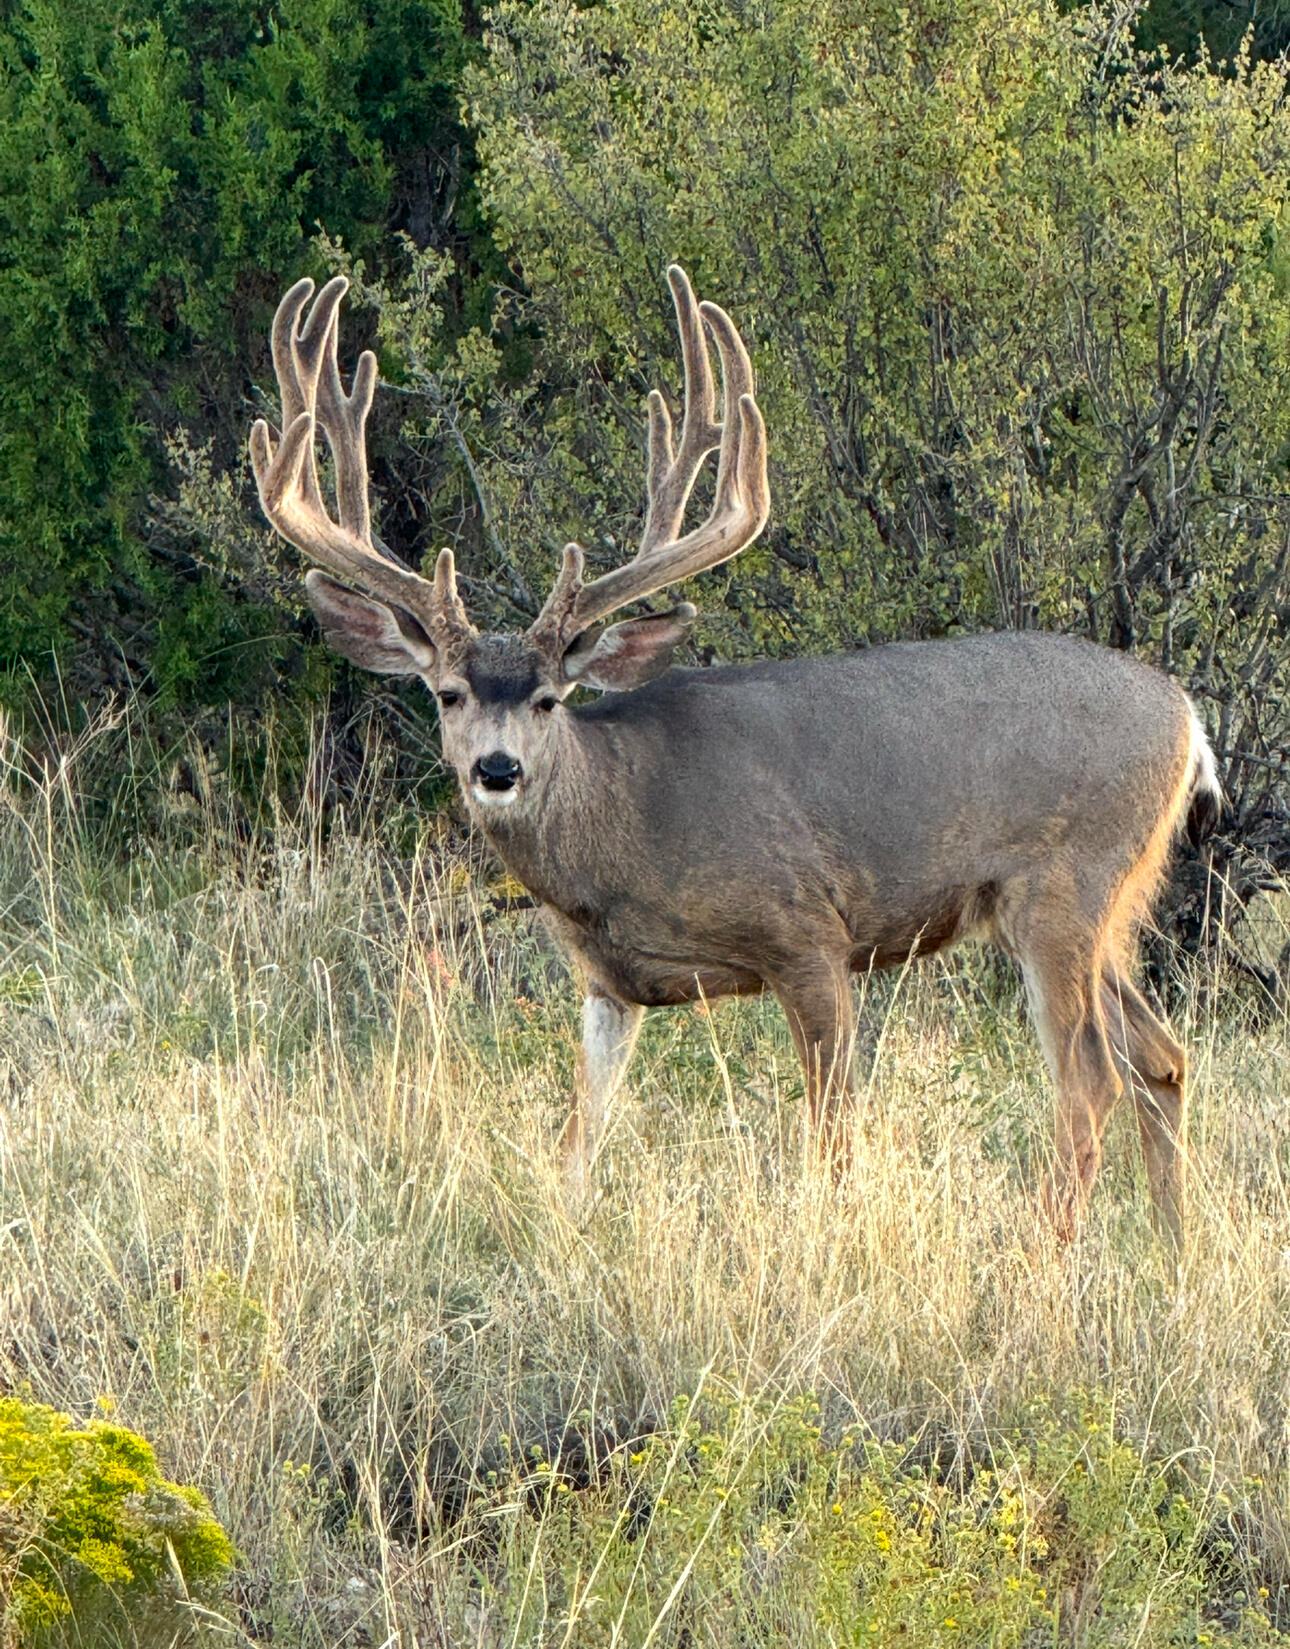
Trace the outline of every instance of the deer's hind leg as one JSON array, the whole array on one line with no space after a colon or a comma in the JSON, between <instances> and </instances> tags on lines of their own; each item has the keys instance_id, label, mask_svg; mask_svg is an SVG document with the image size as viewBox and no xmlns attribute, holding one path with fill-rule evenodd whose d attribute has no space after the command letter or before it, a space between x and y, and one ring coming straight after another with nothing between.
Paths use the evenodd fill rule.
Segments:
<instances>
[{"instance_id":1,"label":"deer's hind leg","mask_svg":"<svg viewBox=\"0 0 1290 1649\"><path fill-rule=\"evenodd\" d=\"M999 935L1020 964L1030 1007L1056 1093L1055 1160L1044 1194L1044 1203L1059 1237L1067 1241L1075 1236L1101 1162L1105 1127L1123 1086L1107 1033L1102 987L1106 934L1085 913L1087 905L1072 889L1052 888L1035 895L1029 890Z\"/></svg>"},{"instance_id":2,"label":"deer's hind leg","mask_svg":"<svg viewBox=\"0 0 1290 1649\"><path fill-rule=\"evenodd\" d=\"M1135 988L1119 970L1110 967L1104 971L1102 995L1112 1048L1126 1085L1133 1094L1157 1226L1176 1248L1181 1246L1184 1227L1187 1111L1185 1051Z\"/></svg>"},{"instance_id":3,"label":"deer's hind leg","mask_svg":"<svg viewBox=\"0 0 1290 1649\"><path fill-rule=\"evenodd\" d=\"M1022 963L1027 992L1056 1091L1055 1162L1045 1192L1045 1203L1059 1236L1069 1241L1076 1233L1101 1163L1105 1127L1123 1088L1106 1032L1097 974L1086 966L1075 969Z\"/></svg>"}]
</instances>

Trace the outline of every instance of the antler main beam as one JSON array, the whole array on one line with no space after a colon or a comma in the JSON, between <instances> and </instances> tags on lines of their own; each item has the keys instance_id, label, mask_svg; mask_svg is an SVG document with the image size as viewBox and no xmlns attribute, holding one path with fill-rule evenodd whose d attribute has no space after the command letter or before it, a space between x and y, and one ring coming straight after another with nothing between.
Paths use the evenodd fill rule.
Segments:
<instances>
[{"instance_id":1,"label":"antler main beam","mask_svg":"<svg viewBox=\"0 0 1290 1649\"><path fill-rule=\"evenodd\" d=\"M315 284L308 277L296 283L281 300L272 327L272 350L282 407L282 436L276 441L267 420L258 420L251 431L250 452L262 507L271 524L308 558L351 585L414 616L439 646L474 633L456 590L452 551L440 552L433 582L399 565L378 546L371 529L364 430L377 379L377 360L370 350L361 354L348 396L344 391L337 360L339 306L349 284L342 276L325 284L305 314ZM320 425L335 462L338 521L331 517L324 502L317 471L315 437Z\"/></svg>"},{"instance_id":2,"label":"antler main beam","mask_svg":"<svg viewBox=\"0 0 1290 1649\"><path fill-rule=\"evenodd\" d=\"M681 337L685 376L685 404L678 444L665 400L657 389L649 397L648 509L641 544L633 560L588 583L582 582L583 554L577 545L566 546L562 568L545 606L527 634L537 645L561 653L582 631L627 604L732 558L755 540L769 517L769 491L765 426L755 400L753 370L741 337L726 312L712 302L697 303L685 272L675 264L667 271ZM713 448L720 448L714 501L707 519L687 535L678 537L687 502L703 463ZM720 356L723 382L722 423L714 422L714 386L704 330L706 324Z\"/></svg>"},{"instance_id":3,"label":"antler main beam","mask_svg":"<svg viewBox=\"0 0 1290 1649\"><path fill-rule=\"evenodd\" d=\"M769 515L765 427L755 400L752 365L735 325L716 303L697 303L685 273L675 264L667 270L681 338L686 398L678 435L661 392L649 397L648 507L642 540L633 561L584 583L582 550L569 544L553 590L527 635L534 644L561 657L576 636L621 607L731 558L755 541ZM372 536L364 433L377 379L377 362L369 350L360 357L348 395L337 364L340 304L349 283L336 276L314 296L314 282L303 278L286 293L273 320L272 349L282 406L282 432L279 438L266 420L256 421L250 437L251 458L263 509L271 524L313 562L360 590L412 615L440 648L475 634L457 592L452 551L441 550L432 582L398 564ZM685 510L699 472L712 450L719 451L714 501L706 521L681 536ZM334 519L324 501L317 468L316 436L321 427L335 464L337 507ZM723 418L715 422L715 389L705 329L720 356L723 385Z\"/></svg>"}]
</instances>

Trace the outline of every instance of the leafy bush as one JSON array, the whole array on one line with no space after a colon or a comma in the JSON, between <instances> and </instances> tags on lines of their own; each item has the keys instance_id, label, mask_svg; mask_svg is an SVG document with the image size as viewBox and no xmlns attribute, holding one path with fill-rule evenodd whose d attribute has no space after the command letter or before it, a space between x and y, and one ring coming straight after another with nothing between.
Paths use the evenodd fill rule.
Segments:
<instances>
[{"instance_id":1,"label":"leafy bush","mask_svg":"<svg viewBox=\"0 0 1290 1649\"><path fill-rule=\"evenodd\" d=\"M162 437L183 424L196 445L212 444L224 466L241 467L249 387L267 376L266 328L280 290L305 267L319 267L309 243L320 222L357 250L376 255L391 227L404 226L418 244L456 245L458 201L470 197L454 95L466 49L460 0L284 0L270 8L241 0L20 0L0 21L0 322L6 342L0 365L5 416L0 446L0 696L20 694L28 666L42 673L48 649L75 646L84 694L147 677L166 695L215 701L256 695L298 649L280 611L231 599L226 585L195 563L192 544L149 528L148 494L168 491Z\"/></svg>"},{"instance_id":2,"label":"leafy bush","mask_svg":"<svg viewBox=\"0 0 1290 1649\"><path fill-rule=\"evenodd\" d=\"M41 1634L65 1624L78 1641L101 1642L110 1629L155 1617L166 1621L164 1641L171 1642L175 1630L174 1603L180 1595L197 1600L210 1595L233 1562L233 1548L197 1489L164 1480L149 1443L124 1428L101 1420L84 1426L49 1407L0 1396L0 1625L19 1644L44 1640Z\"/></svg>"},{"instance_id":3,"label":"leafy bush","mask_svg":"<svg viewBox=\"0 0 1290 1649\"><path fill-rule=\"evenodd\" d=\"M1117 1435L1107 1403L1082 1398L1034 1408L1015 1431L998 1437L984 1463L967 1453L918 1461L918 1449L845 1435L834 1445L824 1439L813 1399L774 1403L709 1392L696 1402L678 1398L665 1428L637 1448L610 1456L598 1485L580 1490L556 1461L534 1458L512 1473L492 1517L508 1531L491 1603L512 1642L573 1644L727 1642L827 1645L899 1642L908 1646L1136 1643L1141 1646L1263 1644L1281 1641L1263 1611L1230 1587L1231 1543L1223 1538L1221 1506L1198 1507L1184 1484Z\"/></svg>"}]
</instances>

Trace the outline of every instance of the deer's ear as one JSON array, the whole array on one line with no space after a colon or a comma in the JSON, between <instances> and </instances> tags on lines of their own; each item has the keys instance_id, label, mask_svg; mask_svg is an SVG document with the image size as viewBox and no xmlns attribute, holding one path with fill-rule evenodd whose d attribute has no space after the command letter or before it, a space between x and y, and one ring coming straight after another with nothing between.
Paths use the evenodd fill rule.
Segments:
<instances>
[{"instance_id":1,"label":"deer's ear","mask_svg":"<svg viewBox=\"0 0 1290 1649\"><path fill-rule=\"evenodd\" d=\"M433 676L437 663L434 648L416 621L408 614L350 590L314 569L305 576L307 597L330 646L354 664L378 674Z\"/></svg>"},{"instance_id":2,"label":"deer's ear","mask_svg":"<svg viewBox=\"0 0 1290 1649\"><path fill-rule=\"evenodd\" d=\"M640 686L668 669L674 649L685 637L697 611L691 604L683 603L669 611L647 617L627 620L597 632L588 632L578 638L563 657L563 670L567 680L608 691L625 691Z\"/></svg>"}]
</instances>

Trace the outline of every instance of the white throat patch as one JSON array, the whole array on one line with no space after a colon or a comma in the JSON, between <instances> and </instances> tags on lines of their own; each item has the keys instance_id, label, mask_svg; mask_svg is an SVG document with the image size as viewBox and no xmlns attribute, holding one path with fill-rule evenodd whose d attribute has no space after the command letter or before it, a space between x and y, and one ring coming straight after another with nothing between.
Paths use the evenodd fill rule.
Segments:
<instances>
[{"instance_id":1,"label":"white throat patch","mask_svg":"<svg viewBox=\"0 0 1290 1649\"><path fill-rule=\"evenodd\" d=\"M513 805L518 800L519 792L518 785L506 790L489 790L478 784L471 784L470 789L470 796L477 805L486 809L503 809Z\"/></svg>"}]
</instances>

